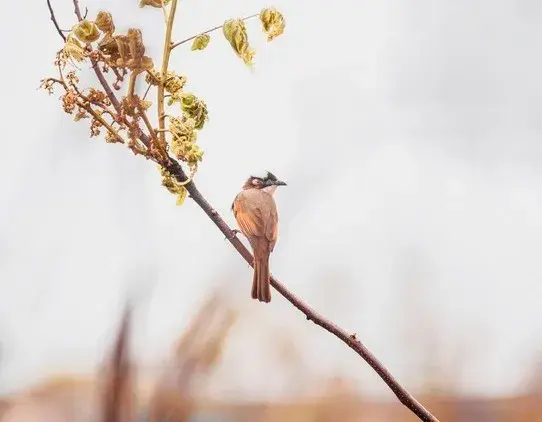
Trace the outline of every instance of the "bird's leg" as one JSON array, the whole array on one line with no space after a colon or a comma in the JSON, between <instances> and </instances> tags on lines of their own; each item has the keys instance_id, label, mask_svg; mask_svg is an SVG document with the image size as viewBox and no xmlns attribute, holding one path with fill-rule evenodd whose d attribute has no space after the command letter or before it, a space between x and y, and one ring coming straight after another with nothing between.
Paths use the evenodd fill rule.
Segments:
<instances>
[{"instance_id":1,"label":"bird's leg","mask_svg":"<svg viewBox=\"0 0 542 422\"><path fill-rule=\"evenodd\" d=\"M225 239L226 240L232 240L235 236L236 238L237 234L241 233L240 230L236 229L232 229L231 232L232 230L232 236L230 237L226 236Z\"/></svg>"}]
</instances>

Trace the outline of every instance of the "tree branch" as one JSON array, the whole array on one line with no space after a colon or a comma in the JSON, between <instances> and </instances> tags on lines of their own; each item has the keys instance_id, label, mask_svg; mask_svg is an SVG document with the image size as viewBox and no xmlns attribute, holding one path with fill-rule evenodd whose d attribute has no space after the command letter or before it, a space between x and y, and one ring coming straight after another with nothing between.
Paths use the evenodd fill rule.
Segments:
<instances>
[{"instance_id":1,"label":"tree branch","mask_svg":"<svg viewBox=\"0 0 542 422\"><path fill-rule=\"evenodd\" d=\"M116 111L120 113L121 109L121 105L119 101L116 97L111 87L107 81L103 73L99 67L99 65L97 61L91 57L92 67L100 83L104 89ZM73 0L74 12L80 22L84 19L80 9L78 0Z\"/></svg>"},{"instance_id":2,"label":"tree branch","mask_svg":"<svg viewBox=\"0 0 542 422\"><path fill-rule=\"evenodd\" d=\"M305 315L307 319L334 335L346 344L367 362L390 388L402 404L408 408L422 420L429 422L439 422L437 418L433 415L420 403L396 380L385 366L371 353L369 349L356 338L356 334L351 334L325 318L292 293L276 278L271 275L271 284L284 298ZM209 217L249 265L253 266L253 256L218 213L204 197L197 188L192 180L185 186L191 197L197 204ZM186 182L188 178L179 164L172 160L165 168L180 182Z\"/></svg>"},{"instance_id":3,"label":"tree branch","mask_svg":"<svg viewBox=\"0 0 542 422\"><path fill-rule=\"evenodd\" d=\"M47 3L50 14L51 21L52 21L58 33L63 40L65 43L66 41L66 37L63 33L63 32L60 28L55 16L50 0L47 0Z\"/></svg>"},{"instance_id":4,"label":"tree branch","mask_svg":"<svg viewBox=\"0 0 542 422\"><path fill-rule=\"evenodd\" d=\"M77 0L73 0L74 9L74 13L75 13L79 21L82 21L84 18L81 13L79 5L79 1Z\"/></svg>"},{"instance_id":5,"label":"tree branch","mask_svg":"<svg viewBox=\"0 0 542 422\"><path fill-rule=\"evenodd\" d=\"M117 142L121 143L125 143L124 139L121 137L117 130L116 130L106 121L89 105L87 105L79 103L78 105L83 108L88 112L99 122L105 127L107 131L109 131L116 141Z\"/></svg>"},{"instance_id":6,"label":"tree branch","mask_svg":"<svg viewBox=\"0 0 542 422\"><path fill-rule=\"evenodd\" d=\"M177 0L172 0L170 6L169 13L167 14L166 31L164 39L163 56L159 84L158 82L157 97L157 103L158 115L159 129L162 130L165 128L165 114L164 95L170 55L172 50L171 37L177 4ZM166 141L165 132L161 131L159 135L162 143L165 147ZM165 9L162 2L162 7Z\"/></svg>"},{"instance_id":7,"label":"tree branch","mask_svg":"<svg viewBox=\"0 0 542 422\"><path fill-rule=\"evenodd\" d=\"M212 28L196 35L190 37L179 42L175 43L171 46L171 50L183 44L195 39L197 36L210 33L223 27L223 25L219 25ZM241 19L243 21L259 16L259 14L252 14L254 15L247 16Z\"/></svg>"}]
</instances>

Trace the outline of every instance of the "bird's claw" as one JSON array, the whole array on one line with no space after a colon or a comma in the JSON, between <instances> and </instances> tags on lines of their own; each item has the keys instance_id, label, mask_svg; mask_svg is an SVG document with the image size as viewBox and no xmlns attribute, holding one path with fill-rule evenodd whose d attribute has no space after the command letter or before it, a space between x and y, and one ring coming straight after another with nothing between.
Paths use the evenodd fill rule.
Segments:
<instances>
[{"instance_id":1,"label":"bird's claw","mask_svg":"<svg viewBox=\"0 0 542 422\"><path fill-rule=\"evenodd\" d=\"M240 230L236 229L232 229L231 232L232 230L232 235L230 237L226 236L225 239L226 240L230 240L237 236L240 232Z\"/></svg>"}]
</instances>

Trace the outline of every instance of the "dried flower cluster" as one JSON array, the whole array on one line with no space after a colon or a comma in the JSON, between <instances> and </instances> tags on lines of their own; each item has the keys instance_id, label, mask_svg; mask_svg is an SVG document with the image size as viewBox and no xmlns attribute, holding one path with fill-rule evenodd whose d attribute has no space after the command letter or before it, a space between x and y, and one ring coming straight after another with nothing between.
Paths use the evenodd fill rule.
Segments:
<instances>
[{"instance_id":1,"label":"dried flower cluster","mask_svg":"<svg viewBox=\"0 0 542 422\"><path fill-rule=\"evenodd\" d=\"M177 203L182 204L187 193L185 186L194 176L205 153L197 143L198 133L208 121L208 111L206 103L191 92L185 92L187 78L168 68L169 53L177 46L193 39L191 50L204 50L210 42L210 30L176 44L170 39L165 39L168 61L157 69L153 60L145 54L146 50L141 29L131 28L124 33L117 33L114 18L109 12L99 11L93 20L84 18L79 13L79 22L73 26L55 60L58 76L54 78L47 78L42 81L42 87L52 94L57 86L62 88L61 102L65 112L72 115L75 121L89 120L90 136L94 137L103 134L107 142L125 144L136 154L142 155L158 163L162 176L162 183L169 191L177 196ZM269 41L282 33L285 25L283 16L273 8L268 8L248 18L227 20L222 27L224 35L237 55L247 64L251 66L255 52L249 45L245 20L258 15ZM78 63L88 62L97 75L101 88L84 88L80 86ZM167 5L174 9L176 0L140 0L139 6L160 9L166 14L167 25L172 26L172 20ZM166 170L174 159L188 166L190 178L183 181ZM158 124L153 123L149 115L153 103L145 98L152 87L158 88L156 120ZM147 90L141 98L136 92L136 82L140 75L147 85ZM123 89L123 95L118 97L116 91ZM166 105L172 109L165 110Z\"/></svg>"},{"instance_id":2,"label":"dried flower cluster","mask_svg":"<svg viewBox=\"0 0 542 422\"><path fill-rule=\"evenodd\" d=\"M172 194L176 195L177 199L177 205L182 205L187 195L187 191L183 184L179 183L171 173L167 169L162 166L158 166L161 173L162 179L162 185Z\"/></svg>"}]
</instances>

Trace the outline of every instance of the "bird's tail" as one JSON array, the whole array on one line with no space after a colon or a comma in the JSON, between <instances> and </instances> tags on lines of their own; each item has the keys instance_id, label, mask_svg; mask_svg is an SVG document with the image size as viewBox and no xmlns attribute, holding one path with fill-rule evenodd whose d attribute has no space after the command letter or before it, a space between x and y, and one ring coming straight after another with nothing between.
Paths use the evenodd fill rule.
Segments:
<instances>
[{"instance_id":1,"label":"bird's tail","mask_svg":"<svg viewBox=\"0 0 542 422\"><path fill-rule=\"evenodd\" d=\"M267 303L271 301L270 277L269 266L269 251L261 254L255 254L254 263L254 269L252 291L252 298Z\"/></svg>"}]
</instances>

